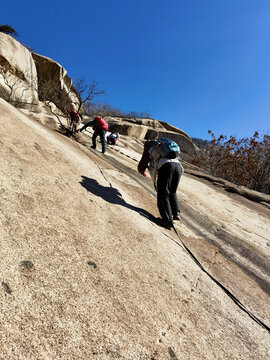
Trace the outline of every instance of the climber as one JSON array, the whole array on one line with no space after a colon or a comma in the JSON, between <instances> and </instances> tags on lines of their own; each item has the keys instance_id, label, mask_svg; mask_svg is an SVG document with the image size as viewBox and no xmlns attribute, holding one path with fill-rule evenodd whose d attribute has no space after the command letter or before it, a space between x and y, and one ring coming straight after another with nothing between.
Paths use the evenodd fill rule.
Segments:
<instances>
[{"instance_id":1,"label":"climber","mask_svg":"<svg viewBox=\"0 0 270 360\"><path fill-rule=\"evenodd\" d=\"M120 137L119 133L117 131L113 131L110 135L107 136L107 144L110 145L116 145L117 141Z\"/></svg>"},{"instance_id":2,"label":"climber","mask_svg":"<svg viewBox=\"0 0 270 360\"><path fill-rule=\"evenodd\" d=\"M87 128L87 127L92 126L92 127L94 131L92 138L92 148L95 149L96 149L96 139L99 135L102 146L102 153L104 154L106 150L105 134L108 129L108 124L103 118L99 117L95 117L94 120L91 121L87 123L80 129L79 130L80 132Z\"/></svg>"},{"instance_id":3,"label":"climber","mask_svg":"<svg viewBox=\"0 0 270 360\"><path fill-rule=\"evenodd\" d=\"M75 134L77 130L77 127L80 123L80 117L78 113L74 110L70 110L72 111L67 111L68 113L69 119L69 123L70 129L73 135L74 134Z\"/></svg>"},{"instance_id":4,"label":"climber","mask_svg":"<svg viewBox=\"0 0 270 360\"><path fill-rule=\"evenodd\" d=\"M157 204L161 218L157 218L157 223L165 228L170 229L173 227L173 220L180 220L180 208L176 193L181 176L184 170L178 158L180 151L179 146L170 139L160 138L161 139L147 141L145 142L143 154L138 166L138 172L145 176L145 171L147 167L157 191Z\"/></svg>"}]
</instances>

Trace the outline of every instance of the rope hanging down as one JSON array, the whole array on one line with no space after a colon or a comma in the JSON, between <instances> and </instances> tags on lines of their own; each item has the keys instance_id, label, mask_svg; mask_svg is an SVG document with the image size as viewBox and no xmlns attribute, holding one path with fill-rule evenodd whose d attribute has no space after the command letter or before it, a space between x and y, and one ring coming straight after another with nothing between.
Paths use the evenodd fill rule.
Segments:
<instances>
[{"instance_id":1,"label":"rope hanging down","mask_svg":"<svg viewBox=\"0 0 270 360\"><path fill-rule=\"evenodd\" d=\"M270 327L268 326L251 312L247 307L243 304L223 285L206 270L195 256L188 248L182 240L179 235L173 224L174 233L175 232L179 240L184 248L193 260L199 267L202 271L208 275L222 290L228 295L241 310L248 314L248 316L258 324L265 329L270 333ZM112 187L112 185L110 182L105 176L100 166L94 161L93 161L100 171L105 180L109 183L110 187ZM175 243L179 246L181 245L177 242Z\"/></svg>"},{"instance_id":2,"label":"rope hanging down","mask_svg":"<svg viewBox=\"0 0 270 360\"><path fill-rule=\"evenodd\" d=\"M215 278L205 269L194 255L188 248L184 243L177 232L174 226L173 227L173 228L176 234L182 245L187 252L191 257L195 263L199 266L201 270L207 274L226 294L230 297L239 308L249 315L249 317L270 333L270 327L268 326L251 312L248 308L237 299L230 291ZM176 242L179 247L181 245L180 244Z\"/></svg>"}]
</instances>

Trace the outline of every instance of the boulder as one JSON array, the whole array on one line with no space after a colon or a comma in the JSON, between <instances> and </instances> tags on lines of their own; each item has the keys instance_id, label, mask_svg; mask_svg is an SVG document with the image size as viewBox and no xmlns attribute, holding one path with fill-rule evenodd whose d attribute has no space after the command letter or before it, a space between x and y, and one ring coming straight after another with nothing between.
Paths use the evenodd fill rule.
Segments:
<instances>
[{"instance_id":1,"label":"boulder","mask_svg":"<svg viewBox=\"0 0 270 360\"><path fill-rule=\"evenodd\" d=\"M41 101L50 101L54 103L58 108L64 112L67 110L77 110L80 102L79 97L75 89L72 84L72 80L67 75L67 71L60 64L53 60L47 57L34 53L32 55L36 65L38 78L38 91L39 97Z\"/></svg>"},{"instance_id":2,"label":"boulder","mask_svg":"<svg viewBox=\"0 0 270 360\"><path fill-rule=\"evenodd\" d=\"M8 102L17 107L26 107L33 109L38 102L38 94L37 89L38 87L36 67L30 52L26 47L21 44L14 38L4 33L0 33L0 97L1 97Z\"/></svg>"},{"instance_id":3,"label":"boulder","mask_svg":"<svg viewBox=\"0 0 270 360\"><path fill-rule=\"evenodd\" d=\"M196 157L198 153L198 149L191 140L183 131L183 134L164 130L162 131L158 131L154 129L148 129L148 130L145 136L145 139L149 140L153 140L162 137L167 138L172 140L178 144L181 150L181 154L180 157L184 160L190 162Z\"/></svg>"},{"instance_id":4,"label":"boulder","mask_svg":"<svg viewBox=\"0 0 270 360\"><path fill-rule=\"evenodd\" d=\"M120 134L138 139L144 139L146 134L148 130L148 127L141 125L137 124L133 124L125 121L117 121L109 120L105 119L108 121L109 128L108 129L110 132L115 131L119 132Z\"/></svg>"},{"instance_id":5,"label":"boulder","mask_svg":"<svg viewBox=\"0 0 270 360\"><path fill-rule=\"evenodd\" d=\"M190 140L192 139L183 131L174 126L162 121L159 121L160 123L166 130L178 133L185 136Z\"/></svg>"},{"instance_id":6,"label":"boulder","mask_svg":"<svg viewBox=\"0 0 270 360\"><path fill-rule=\"evenodd\" d=\"M109 125L109 131L118 131L120 134L138 139L145 140L153 140L162 137L168 138L176 142L180 146L181 152L181 159L191 162L195 157L198 153L198 149L193 143L190 137L183 131L166 123L151 119L132 119L109 117L105 117ZM175 130L173 131L169 131L164 127L165 123L168 128Z\"/></svg>"},{"instance_id":7,"label":"boulder","mask_svg":"<svg viewBox=\"0 0 270 360\"><path fill-rule=\"evenodd\" d=\"M125 121L125 122L134 124L141 125L156 129L164 129L164 128L161 123L157 120L148 118L120 118L121 121Z\"/></svg>"},{"instance_id":8,"label":"boulder","mask_svg":"<svg viewBox=\"0 0 270 360\"><path fill-rule=\"evenodd\" d=\"M104 117L108 123L130 124L141 125L156 129L165 129L160 123L158 120L146 118L131 118L121 117L111 116L107 116L105 117Z\"/></svg>"}]
</instances>

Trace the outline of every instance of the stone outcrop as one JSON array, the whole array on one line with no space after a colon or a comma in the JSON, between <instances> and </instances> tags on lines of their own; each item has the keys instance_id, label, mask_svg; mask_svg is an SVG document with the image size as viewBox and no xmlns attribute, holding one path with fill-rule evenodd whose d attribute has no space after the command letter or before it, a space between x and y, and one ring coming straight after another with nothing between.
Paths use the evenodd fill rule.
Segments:
<instances>
[{"instance_id":1,"label":"stone outcrop","mask_svg":"<svg viewBox=\"0 0 270 360\"><path fill-rule=\"evenodd\" d=\"M68 109L69 110L78 109L79 103L79 97L76 92L74 87L72 85L72 80L67 75L67 71L59 64L53 60L47 57L33 53L32 55L36 65L38 80L38 92L40 100L45 101L52 101L60 109L64 112Z\"/></svg>"},{"instance_id":2,"label":"stone outcrop","mask_svg":"<svg viewBox=\"0 0 270 360\"><path fill-rule=\"evenodd\" d=\"M192 161L198 152L197 148L193 143L189 136L183 131L166 123L157 120L149 119L131 119L119 118L105 117L109 124L109 131L117 131L121 134L143 140L153 140L161 137L165 137L170 139L176 142L180 146L181 152L181 158L186 161Z\"/></svg>"},{"instance_id":3,"label":"stone outcrop","mask_svg":"<svg viewBox=\"0 0 270 360\"><path fill-rule=\"evenodd\" d=\"M156 139L157 138L164 137L172 140L178 144L181 150L181 156L180 154L181 159L182 159L189 162L193 160L198 153L198 150L189 137L183 132L183 134L165 130L158 131L153 129L148 129L148 130L145 136L145 139L150 140Z\"/></svg>"},{"instance_id":4,"label":"stone outcrop","mask_svg":"<svg viewBox=\"0 0 270 360\"><path fill-rule=\"evenodd\" d=\"M12 37L0 32L0 96L7 101L20 108L27 108L33 111L42 111L42 106L40 107L39 100L44 101L52 101L60 110L64 111L68 109L78 108L79 100L79 96L72 84L72 80L67 75L67 71L59 64L53 60L48 58L31 52L24 46Z\"/></svg>"},{"instance_id":5,"label":"stone outcrop","mask_svg":"<svg viewBox=\"0 0 270 360\"><path fill-rule=\"evenodd\" d=\"M16 40L8 35L0 33L0 67L1 71L0 80L0 96L14 105L16 101L19 107L26 107L19 104L25 103L32 104L24 111L31 111L27 114L38 120L45 125L53 129L58 127L59 119L67 110L78 109L80 98L73 85L71 78L67 76L67 71L57 62L47 57L31 52ZM140 140L151 139L155 139L159 137L166 137L172 139L180 146L182 159L188 161L192 161L196 155L198 150L189 137L185 132L175 127L164 122L149 118L131 118L105 117L109 124L109 131L117 131L121 134L127 136ZM49 107L44 105L49 103Z\"/></svg>"},{"instance_id":6,"label":"stone outcrop","mask_svg":"<svg viewBox=\"0 0 270 360\"><path fill-rule=\"evenodd\" d=\"M133 137L137 139L145 139L146 134L149 129L149 128L158 129L164 129L157 120L149 119L131 119L116 117L105 117L109 125L109 131L117 131L122 135Z\"/></svg>"},{"instance_id":7,"label":"stone outcrop","mask_svg":"<svg viewBox=\"0 0 270 360\"><path fill-rule=\"evenodd\" d=\"M189 135L180 129L163 121L159 121L166 130L173 132L178 133L186 137L190 140L192 139L188 136Z\"/></svg>"},{"instance_id":8,"label":"stone outcrop","mask_svg":"<svg viewBox=\"0 0 270 360\"><path fill-rule=\"evenodd\" d=\"M3 33L0 33L0 96L7 101L16 106L23 107L30 105L30 108L38 104L38 95L37 90L38 86L37 81L37 73L35 64L29 50L12 37Z\"/></svg>"}]
</instances>

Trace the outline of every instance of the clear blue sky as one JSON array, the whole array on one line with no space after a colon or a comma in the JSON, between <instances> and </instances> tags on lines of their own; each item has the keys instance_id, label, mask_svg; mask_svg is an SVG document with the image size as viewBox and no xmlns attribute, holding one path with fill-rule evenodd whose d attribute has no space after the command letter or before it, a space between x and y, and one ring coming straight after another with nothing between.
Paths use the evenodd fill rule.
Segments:
<instances>
[{"instance_id":1,"label":"clear blue sky","mask_svg":"<svg viewBox=\"0 0 270 360\"><path fill-rule=\"evenodd\" d=\"M270 0L88 0L78 1L48 0L43 2L15 0L1 4L0 24L9 24L19 33L19 40L33 48L35 52L52 58L65 67L70 77L84 78L88 81L97 80L106 93L99 100L127 111L149 111L152 117L172 124L187 132L190 136L208 139L208 128L216 134L233 135L239 137L251 136L256 129L261 133L270 131Z\"/></svg>"}]
</instances>

